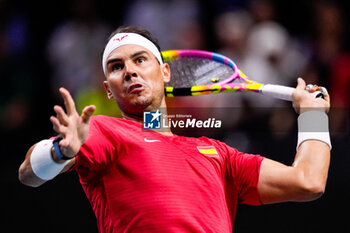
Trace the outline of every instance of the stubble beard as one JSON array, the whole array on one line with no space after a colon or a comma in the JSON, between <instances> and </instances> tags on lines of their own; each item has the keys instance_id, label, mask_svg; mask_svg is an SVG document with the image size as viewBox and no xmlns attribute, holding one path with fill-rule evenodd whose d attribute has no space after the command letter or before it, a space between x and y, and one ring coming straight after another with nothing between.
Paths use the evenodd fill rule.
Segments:
<instances>
[{"instance_id":1,"label":"stubble beard","mask_svg":"<svg viewBox=\"0 0 350 233\"><path fill-rule=\"evenodd\" d=\"M130 103L126 103L122 105L119 106L122 111L123 112L127 114L136 116L141 117L143 116L143 112L146 111L152 111L158 109L161 105L161 98L157 97L148 96L140 95L134 100Z\"/></svg>"}]
</instances>

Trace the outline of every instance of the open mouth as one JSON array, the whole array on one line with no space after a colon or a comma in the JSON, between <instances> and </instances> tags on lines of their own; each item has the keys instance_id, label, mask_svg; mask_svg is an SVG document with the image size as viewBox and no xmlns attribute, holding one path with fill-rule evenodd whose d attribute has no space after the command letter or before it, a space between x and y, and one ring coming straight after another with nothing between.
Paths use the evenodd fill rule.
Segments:
<instances>
[{"instance_id":1,"label":"open mouth","mask_svg":"<svg viewBox=\"0 0 350 233\"><path fill-rule=\"evenodd\" d=\"M131 84L128 88L127 92L131 94L137 93L142 91L144 88L144 86L142 84L138 83L133 83L135 84Z\"/></svg>"}]
</instances>

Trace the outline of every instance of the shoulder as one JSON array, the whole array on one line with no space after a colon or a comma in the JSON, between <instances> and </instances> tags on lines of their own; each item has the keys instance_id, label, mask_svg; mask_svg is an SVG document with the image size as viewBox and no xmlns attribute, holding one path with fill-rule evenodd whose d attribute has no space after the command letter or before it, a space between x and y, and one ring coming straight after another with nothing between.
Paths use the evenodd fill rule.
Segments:
<instances>
[{"instance_id":1,"label":"shoulder","mask_svg":"<svg viewBox=\"0 0 350 233\"><path fill-rule=\"evenodd\" d=\"M238 150L235 148L228 145L224 142L214 139L206 137L200 137L199 139L201 142L209 144L214 146L222 153L234 153L234 154L238 153Z\"/></svg>"},{"instance_id":2,"label":"shoulder","mask_svg":"<svg viewBox=\"0 0 350 233\"><path fill-rule=\"evenodd\" d=\"M115 117L106 116L102 115L98 115L96 116L92 116L91 118L89 135L91 132L91 136L102 135L109 138L112 136L112 138L117 138L120 140L119 141L124 137L131 134L137 134L141 132L142 128L142 124L132 121Z\"/></svg>"},{"instance_id":3,"label":"shoulder","mask_svg":"<svg viewBox=\"0 0 350 233\"><path fill-rule=\"evenodd\" d=\"M239 151L238 149L229 145L224 142L218 140L205 137L198 138L201 140L201 141L212 145L215 146L216 150L230 161L231 165L233 163L241 164L248 163L260 163L263 159L264 157L260 155L247 153Z\"/></svg>"},{"instance_id":4,"label":"shoulder","mask_svg":"<svg viewBox=\"0 0 350 233\"><path fill-rule=\"evenodd\" d=\"M112 139L111 135L117 136L118 129L122 128L121 127L119 123L121 119L113 117L106 116L100 115L95 115L97 116L92 116L90 119L90 127L88 135L84 144L86 145L105 144Z\"/></svg>"},{"instance_id":5,"label":"shoulder","mask_svg":"<svg viewBox=\"0 0 350 233\"><path fill-rule=\"evenodd\" d=\"M97 116L93 116L90 118L91 122L90 124L94 127L105 128L122 127L130 127L133 125L132 121L127 120L115 117L108 116L102 115L95 115ZM113 128L115 129L117 128Z\"/></svg>"},{"instance_id":6,"label":"shoulder","mask_svg":"<svg viewBox=\"0 0 350 233\"><path fill-rule=\"evenodd\" d=\"M108 116L102 115L97 115L93 116L90 118L91 122L95 122L99 123L106 122L117 122L121 120L120 118Z\"/></svg>"},{"instance_id":7,"label":"shoulder","mask_svg":"<svg viewBox=\"0 0 350 233\"><path fill-rule=\"evenodd\" d=\"M195 145L198 151L202 154L207 154L216 155L217 158L220 158L220 161L224 164L225 164L230 161L230 160L235 159L239 152L236 149L229 146L225 143L218 140L206 137L203 136L198 138L192 137L185 137L184 141L187 141L189 145Z\"/></svg>"}]
</instances>

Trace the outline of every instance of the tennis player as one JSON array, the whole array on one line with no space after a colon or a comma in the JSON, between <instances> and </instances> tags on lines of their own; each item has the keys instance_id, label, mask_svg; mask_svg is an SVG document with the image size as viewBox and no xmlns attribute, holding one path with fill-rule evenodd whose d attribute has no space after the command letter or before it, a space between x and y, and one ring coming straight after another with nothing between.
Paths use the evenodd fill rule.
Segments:
<instances>
[{"instance_id":1,"label":"tennis player","mask_svg":"<svg viewBox=\"0 0 350 233\"><path fill-rule=\"evenodd\" d=\"M164 83L169 82L171 76L169 65L163 62L157 41L147 30L131 27L122 27L112 34L104 50L102 65L106 76L104 83L108 98L115 99L123 114L123 119L104 116L92 116L95 106L87 106L80 116L76 110L74 100L66 89L60 88L66 111L61 106L53 106L57 116L50 117L54 130L61 136L40 141L29 149L25 159L19 169L19 178L22 183L34 187L40 186L58 175L67 171L74 170L78 173L80 181L96 215L99 232L232 232L236 212L237 204L242 203L257 205L289 201L307 201L316 199L324 193L330 160L330 150L331 146L328 130L328 118L326 114L330 106L329 95L324 99L314 99L305 88L305 82L299 77L297 88L293 95L293 106L300 115L298 119L299 129L297 149L293 165L288 166L261 156L243 153L219 141L204 137L194 138L175 135L170 131L158 132L142 130L142 119L143 111L152 111L166 107L164 95ZM311 91L319 89L315 86Z\"/></svg>"}]
</instances>

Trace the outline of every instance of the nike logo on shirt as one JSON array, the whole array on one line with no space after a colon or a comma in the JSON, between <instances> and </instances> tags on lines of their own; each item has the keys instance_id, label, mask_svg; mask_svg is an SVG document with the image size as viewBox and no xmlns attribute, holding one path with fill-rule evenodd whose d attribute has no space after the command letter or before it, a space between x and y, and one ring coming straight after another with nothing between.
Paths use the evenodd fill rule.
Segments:
<instances>
[{"instance_id":1,"label":"nike logo on shirt","mask_svg":"<svg viewBox=\"0 0 350 233\"><path fill-rule=\"evenodd\" d=\"M146 138L144 138L144 141L147 142L157 142L161 140L150 140Z\"/></svg>"}]
</instances>

